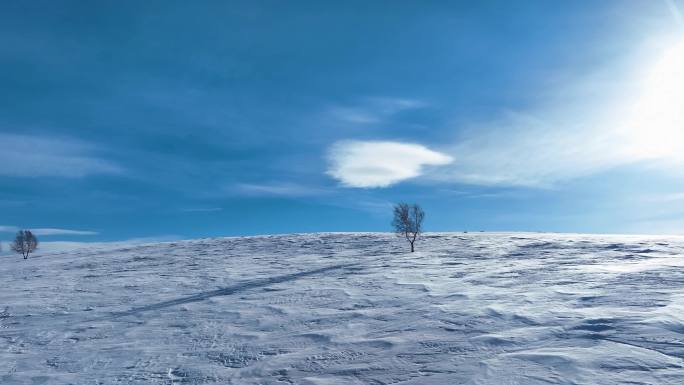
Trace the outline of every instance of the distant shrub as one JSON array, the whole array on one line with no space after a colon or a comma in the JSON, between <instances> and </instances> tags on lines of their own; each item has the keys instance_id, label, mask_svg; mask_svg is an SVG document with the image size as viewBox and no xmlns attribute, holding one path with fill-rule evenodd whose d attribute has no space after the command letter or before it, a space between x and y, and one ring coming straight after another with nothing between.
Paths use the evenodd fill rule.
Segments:
<instances>
[{"instance_id":1,"label":"distant shrub","mask_svg":"<svg viewBox=\"0 0 684 385\"><path fill-rule=\"evenodd\" d=\"M37 249L39 242L36 236L29 230L21 230L18 231L14 240L10 246L12 250L18 253L22 254L24 259L28 259L29 254Z\"/></svg>"}]
</instances>

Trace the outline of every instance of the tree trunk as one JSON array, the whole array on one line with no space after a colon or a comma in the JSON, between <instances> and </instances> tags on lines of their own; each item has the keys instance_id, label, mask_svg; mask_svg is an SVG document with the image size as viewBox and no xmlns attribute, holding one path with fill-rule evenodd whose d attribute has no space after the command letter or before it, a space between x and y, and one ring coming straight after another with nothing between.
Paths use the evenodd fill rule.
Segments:
<instances>
[{"instance_id":1,"label":"tree trunk","mask_svg":"<svg viewBox=\"0 0 684 385\"><path fill-rule=\"evenodd\" d=\"M411 252L414 252L414 242L410 242L411 248Z\"/></svg>"}]
</instances>

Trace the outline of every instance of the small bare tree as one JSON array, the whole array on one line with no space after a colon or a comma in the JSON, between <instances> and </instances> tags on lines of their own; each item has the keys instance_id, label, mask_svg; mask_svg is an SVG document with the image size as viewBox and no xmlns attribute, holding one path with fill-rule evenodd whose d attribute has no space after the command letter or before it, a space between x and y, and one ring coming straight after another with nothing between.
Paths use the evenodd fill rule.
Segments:
<instances>
[{"instance_id":1,"label":"small bare tree","mask_svg":"<svg viewBox=\"0 0 684 385\"><path fill-rule=\"evenodd\" d=\"M33 233L29 230L21 230L17 232L15 239L10 246L12 250L18 253L22 254L24 259L28 259L29 254L37 249L39 241Z\"/></svg>"},{"instance_id":2,"label":"small bare tree","mask_svg":"<svg viewBox=\"0 0 684 385\"><path fill-rule=\"evenodd\" d=\"M392 223L396 233L400 236L404 236L410 244L411 252L414 252L414 244L417 238L422 232L422 224L425 214L418 204L414 204L410 205L406 203L400 203L394 206L394 217Z\"/></svg>"}]
</instances>

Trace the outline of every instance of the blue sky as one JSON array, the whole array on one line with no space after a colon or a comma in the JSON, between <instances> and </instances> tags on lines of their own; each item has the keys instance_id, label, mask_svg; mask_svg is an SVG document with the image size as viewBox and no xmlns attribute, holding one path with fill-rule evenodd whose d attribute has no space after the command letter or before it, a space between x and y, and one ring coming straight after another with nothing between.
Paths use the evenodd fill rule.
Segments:
<instances>
[{"instance_id":1,"label":"blue sky","mask_svg":"<svg viewBox=\"0 0 684 385\"><path fill-rule=\"evenodd\" d=\"M684 24L681 0L625 1L505 1L291 2L269 1L164 2L3 1L0 8L0 239L9 239L17 228L32 228L46 240L102 241L321 231L388 231L392 202L417 202L425 206L427 231L487 230L634 233L684 233Z\"/></svg>"}]
</instances>

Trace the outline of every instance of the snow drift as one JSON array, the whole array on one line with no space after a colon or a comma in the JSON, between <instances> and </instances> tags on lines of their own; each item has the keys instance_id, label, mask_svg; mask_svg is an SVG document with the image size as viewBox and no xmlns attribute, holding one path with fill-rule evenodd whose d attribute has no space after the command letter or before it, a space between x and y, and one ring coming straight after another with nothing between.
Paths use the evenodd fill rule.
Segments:
<instances>
[{"instance_id":1,"label":"snow drift","mask_svg":"<svg viewBox=\"0 0 684 385\"><path fill-rule=\"evenodd\" d=\"M0 384L400 384L684 384L684 240L680 238L533 234L428 234L417 244L417 253L407 253L407 244L389 234L314 234L213 239L130 246L95 247L33 256L28 260L5 255L0 266Z\"/></svg>"}]
</instances>

